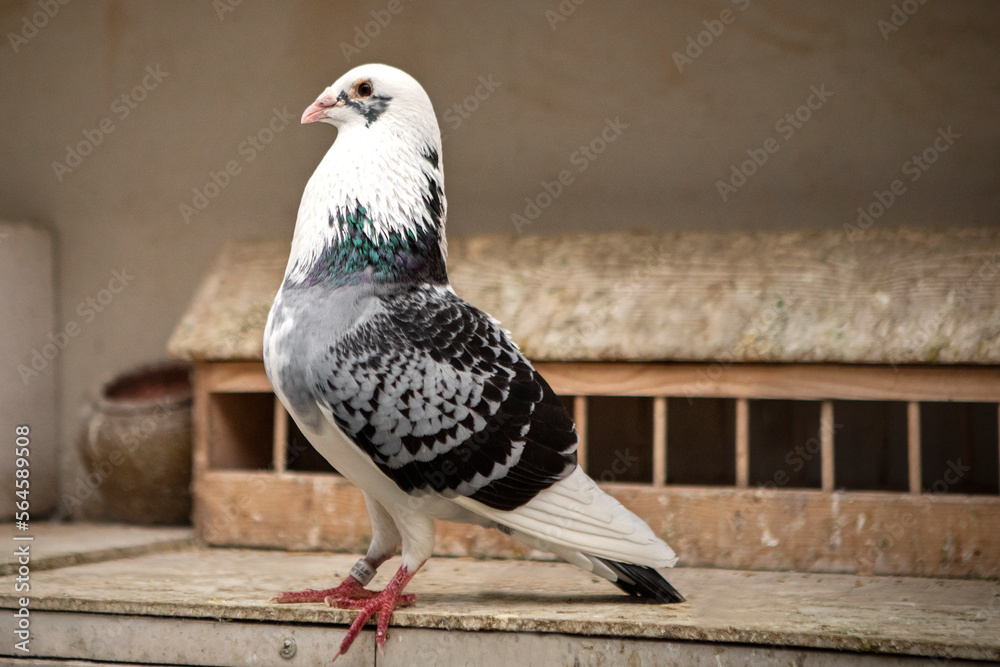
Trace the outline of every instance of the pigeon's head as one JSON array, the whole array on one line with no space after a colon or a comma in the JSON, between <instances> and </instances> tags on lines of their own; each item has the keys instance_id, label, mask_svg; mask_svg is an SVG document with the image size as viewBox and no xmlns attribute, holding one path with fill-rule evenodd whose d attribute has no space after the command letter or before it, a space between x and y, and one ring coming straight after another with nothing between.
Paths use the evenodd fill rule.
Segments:
<instances>
[{"instance_id":1,"label":"pigeon's head","mask_svg":"<svg viewBox=\"0 0 1000 667\"><path fill-rule=\"evenodd\" d=\"M339 280L400 280L404 278L448 282L444 269L446 208L440 130L429 96L415 79L399 69L381 64L365 64L352 69L327 88L303 114L302 123L325 122L338 128L338 136L307 183L299 209L288 275L293 281L317 280L319 274Z\"/></svg>"},{"instance_id":2,"label":"pigeon's head","mask_svg":"<svg viewBox=\"0 0 1000 667\"><path fill-rule=\"evenodd\" d=\"M381 128L389 125L393 131L398 131L401 126L437 134L438 129L432 104L426 92L413 77L399 69L384 64L367 64L353 68L325 90L305 111L301 123L325 122L344 130Z\"/></svg>"}]
</instances>

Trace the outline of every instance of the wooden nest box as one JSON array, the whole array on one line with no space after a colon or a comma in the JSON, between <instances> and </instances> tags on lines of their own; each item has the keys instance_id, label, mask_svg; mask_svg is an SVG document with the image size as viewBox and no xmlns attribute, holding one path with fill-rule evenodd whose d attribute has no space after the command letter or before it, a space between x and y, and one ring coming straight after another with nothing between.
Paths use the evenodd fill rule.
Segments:
<instances>
[{"instance_id":1,"label":"wooden nest box","mask_svg":"<svg viewBox=\"0 0 1000 667\"><path fill-rule=\"evenodd\" d=\"M1000 231L991 228L931 231L871 229L859 238L842 232L621 234L559 237L484 237L452 240L448 270L457 294L498 318L573 412L581 436L580 464L676 549L683 565L914 575L1000 577L1000 425ZM199 536L212 545L359 551L366 547L370 529L361 494L312 450L272 393L261 362L265 320L287 262L287 241L227 244L168 343L172 355L195 361L194 522ZM455 555L532 556L530 550L496 531L438 522L436 552Z\"/></svg>"}]
</instances>

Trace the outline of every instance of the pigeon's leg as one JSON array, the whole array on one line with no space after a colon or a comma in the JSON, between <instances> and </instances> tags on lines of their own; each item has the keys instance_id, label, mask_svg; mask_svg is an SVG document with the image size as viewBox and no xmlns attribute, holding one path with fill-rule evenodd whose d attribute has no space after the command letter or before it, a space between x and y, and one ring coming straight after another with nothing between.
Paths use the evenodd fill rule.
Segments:
<instances>
[{"instance_id":1,"label":"pigeon's leg","mask_svg":"<svg viewBox=\"0 0 1000 667\"><path fill-rule=\"evenodd\" d=\"M391 557L401 545L401 537L395 524L384 507L372 499L366 492L364 496L372 525L372 539L366 556L353 567L351 573L340 585L333 588L321 590L308 589L295 592L287 592L273 598L271 602L286 603L297 603L324 602L330 606L339 606L335 601L367 600L378 594L363 587L369 583L378 567ZM415 596L405 596L405 604L412 604Z\"/></svg>"},{"instance_id":2,"label":"pigeon's leg","mask_svg":"<svg viewBox=\"0 0 1000 667\"><path fill-rule=\"evenodd\" d=\"M341 608L355 608L361 610L350 627L340 646L339 650L334 660L347 651L366 623L374 614L378 614L376 634L376 643L380 653L384 648L390 615L397 606L405 606L413 603L416 595L402 594L402 590L412 578L420 566L416 566L412 571L403 565L396 573L384 590L367 600L337 600L333 603L328 599L327 604Z\"/></svg>"},{"instance_id":3,"label":"pigeon's leg","mask_svg":"<svg viewBox=\"0 0 1000 667\"><path fill-rule=\"evenodd\" d=\"M434 524L432 519L420 510L421 504L417 502L412 506L402 505L394 507L394 520L402 540L402 564L384 590L366 601L347 601L334 605L343 608L355 608L360 610L342 642L337 656L345 653L369 619L377 613L376 644L380 655L384 649L390 616L395 608L413 603L415 596L401 593L414 575L432 555L434 540ZM373 514L373 525L377 522Z\"/></svg>"}]
</instances>

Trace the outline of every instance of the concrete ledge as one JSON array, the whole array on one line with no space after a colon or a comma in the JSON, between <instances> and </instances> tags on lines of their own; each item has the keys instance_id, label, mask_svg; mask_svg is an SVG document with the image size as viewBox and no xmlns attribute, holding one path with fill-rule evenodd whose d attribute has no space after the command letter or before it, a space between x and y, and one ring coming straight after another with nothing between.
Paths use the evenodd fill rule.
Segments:
<instances>
[{"instance_id":1,"label":"concrete ledge","mask_svg":"<svg viewBox=\"0 0 1000 667\"><path fill-rule=\"evenodd\" d=\"M31 571L38 571L86 563L118 559L156 552L191 547L194 542L193 530L189 527L151 527L124 525L77 523L55 524L39 522L31 524L30 534L34 539L30 540L31 550ZM14 551L0 552L0 575L8 575L17 571L18 565ZM18 534L12 524L8 524L5 533Z\"/></svg>"},{"instance_id":2,"label":"concrete ledge","mask_svg":"<svg viewBox=\"0 0 1000 667\"><path fill-rule=\"evenodd\" d=\"M1000 661L1000 583L987 581L760 572L686 568L676 570L670 580L690 599L686 604L665 606L645 604L622 596L612 585L565 564L552 562L434 558L420 572L407 591L418 593L417 605L394 613L384 664L399 664L430 651L421 661L508 665L544 656L547 663L622 661L634 653L640 663L683 662L713 664L716 651L725 649L733 658L784 664L801 653L861 664L908 664L881 660L908 657ZM290 632L304 633L293 664L326 664L355 612L325 608L322 604L275 605L268 598L281 591L333 585L348 572L358 555L219 549L191 549L32 573L31 606L36 657L201 665L284 664L274 657L280 641ZM16 607L12 576L0 579L0 607ZM376 655L362 644L346 656L373 665ZM384 565L372 586L383 586L399 563L397 559ZM12 633L12 614L0 613L0 632ZM0 654L11 655L12 646L4 645Z\"/></svg>"},{"instance_id":3,"label":"concrete ledge","mask_svg":"<svg viewBox=\"0 0 1000 667\"><path fill-rule=\"evenodd\" d=\"M384 655L378 656L372 631L363 632L347 654L336 661L340 665L414 666L463 665L478 667L509 667L513 665L676 665L714 667L719 665L808 666L821 667L847 664L875 667L914 667L927 664L928 658L719 643L587 636L565 634L489 631L465 632L399 627L391 629ZM39 658L26 664L46 667L57 665L211 665L215 667L244 667L248 665L328 665L339 642L340 629L326 626L147 617L59 612L39 612L34 626L40 638L31 646L37 655L67 656L71 658ZM77 662L78 658L95 655L114 662ZM981 662L947 660L951 667L972 666ZM282 651L287 653L294 648L293 657L282 659Z\"/></svg>"}]
</instances>

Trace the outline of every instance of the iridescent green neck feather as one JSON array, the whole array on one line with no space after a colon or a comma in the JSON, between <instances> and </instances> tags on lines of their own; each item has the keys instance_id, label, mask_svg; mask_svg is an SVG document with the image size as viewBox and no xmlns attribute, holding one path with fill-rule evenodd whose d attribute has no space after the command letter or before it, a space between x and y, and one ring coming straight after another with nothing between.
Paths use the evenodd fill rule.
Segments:
<instances>
[{"instance_id":1,"label":"iridescent green neck feather","mask_svg":"<svg viewBox=\"0 0 1000 667\"><path fill-rule=\"evenodd\" d=\"M372 222L365 207L360 205L353 210L344 212L339 210L330 215L330 225L340 232L311 265L302 283L309 286L323 284L335 286L340 285L370 283L415 283L447 284L446 266L438 231L433 225L421 224L379 233ZM428 205L429 210L436 207L432 200Z\"/></svg>"}]
</instances>

